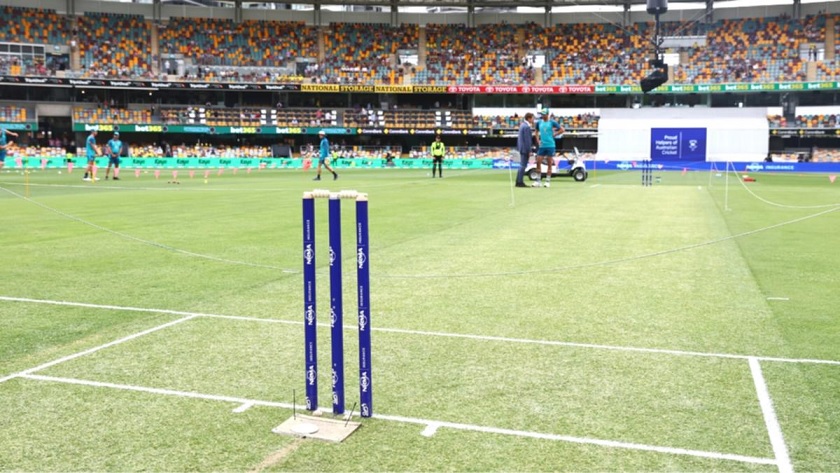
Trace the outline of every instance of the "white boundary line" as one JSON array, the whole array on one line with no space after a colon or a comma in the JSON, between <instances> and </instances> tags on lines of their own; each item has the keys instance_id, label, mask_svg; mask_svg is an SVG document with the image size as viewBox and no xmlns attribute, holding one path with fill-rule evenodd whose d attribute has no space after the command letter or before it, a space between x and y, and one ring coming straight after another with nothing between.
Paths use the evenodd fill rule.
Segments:
<instances>
[{"instance_id":1,"label":"white boundary line","mask_svg":"<svg viewBox=\"0 0 840 473\"><path fill-rule=\"evenodd\" d=\"M605 447L644 451L667 454L671 454L755 464L777 465L777 460L773 459L678 448L657 446L597 439L500 428L477 425L391 415L374 414L373 418L382 420L427 426L421 434L432 436L436 430L441 427L459 430L565 442L570 443L593 445ZM191 392L84 380L76 379L27 374L20 377L35 380L131 391L198 399L220 401L245 405L292 409L296 407L289 403L258 400L227 396L213 395Z\"/></svg>"},{"instance_id":2,"label":"white boundary line","mask_svg":"<svg viewBox=\"0 0 840 473\"><path fill-rule=\"evenodd\" d=\"M756 358L750 358L749 361L750 370L753 378L761 408L779 470L780 473L793 473L793 467L791 461L779 422L775 413L771 397L763 375L759 360Z\"/></svg>"},{"instance_id":3,"label":"white boundary line","mask_svg":"<svg viewBox=\"0 0 840 473\"><path fill-rule=\"evenodd\" d=\"M840 361L819 359L805 359L735 354L704 352L638 347L633 347L546 340L516 338L470 334L464 334L391 328L373 327L372 330L377 332L477 340L482 341L513 343L593 349L630 352L713 358L748 360L753 359L770 362L809 364L816 364L840 366ZM0 296L0 301L32 303L113 310L119 310L188 316L188 318L199 317L294 325L302 325L302 321L226 315L162 309L93 304L65 301L44 300L4 296ZM346 331L354 331L354 327L345 327ZM322 326L328 326L328 324L318 324Z\"/></svg>"},{"instance_id":4,"label":"white boundary line","mask_svg":"<svg viewBox=\"0 0 840 473\"><path fill-rule=\"evenodd\" d=\"M0 379L0 384L14 378L28 375L55 365L81 357L98 351L107 348L129 341L133 340L140 337L181 323L196 317L196 315L191 315L174 321L142 331L99 346L60 358L14 374L9 375Z\"/></svg>"}]
</instances>

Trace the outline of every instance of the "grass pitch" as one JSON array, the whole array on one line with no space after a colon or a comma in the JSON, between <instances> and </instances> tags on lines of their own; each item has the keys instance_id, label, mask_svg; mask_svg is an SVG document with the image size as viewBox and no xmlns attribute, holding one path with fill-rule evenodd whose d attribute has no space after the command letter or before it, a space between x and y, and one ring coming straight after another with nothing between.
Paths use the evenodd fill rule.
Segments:
<instances>
[{"instance_id":1,"label":"grass pitch","mask_svg":"<svg viewBox=\"0 0 840 473\"><path fill-rule=\"evenodd\" d=\"M758 175L755 184L723 172L655 172L655 186L643 189L639 172L595 172L585 184L555 178L548 189L511 189L507 171L447 171L445 179L430 179L425 170L345 170L338 181L311 182L312 173L289 170L217 175L170 184L149 174L124 173L121 181L80 182L81 175L41 171L24 176L13 171L0 174L2 288L0 299L0 471L706 471L832 471L840 462L840 324L838 317L840 188L823 175ZM293 392L303 401L301 193L312 188L353 189L370 194L374 417L341 445L277 436L270 431L291 415ZM353 205L343 204L347 407L358 401L356 343ZM326 202L317 202L319 321L328 321ZM320 403L329 412L329 329L319 329Z\"/></svg>"}]
</instances>

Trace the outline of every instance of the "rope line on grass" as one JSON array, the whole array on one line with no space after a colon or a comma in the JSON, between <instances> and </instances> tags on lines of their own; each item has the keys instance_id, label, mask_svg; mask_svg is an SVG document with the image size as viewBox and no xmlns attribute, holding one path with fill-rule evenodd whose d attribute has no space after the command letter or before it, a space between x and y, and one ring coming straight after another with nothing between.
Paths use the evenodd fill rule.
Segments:
<instances>
[{"instance_id":1,"label":"rope line on grass","mask_svg":"<svg viewBox=\"0 0 840 473\"><path fill-rule=\"evenodd\" d=\"M765 203L765 204L781 208L794 209L819 209L836 207L834 208L840 208L840 203L827 204L821 205L791 205L774 202L764 198L758 195L746 185L743 179L737 170L735 170L734 165L731 165L733 172L741 186L753 197L761 202ZM729 172L729 167L727 167L727 172Z\"/></svg>"},{"instance_id":2,"label":"rope line on grass","mask_svg":"<svg viewBox=\"0 0 840 473\"><path fill-rule=\"evenodd\" d=\"M493 272L481 273L447 274L420 274L416 275L402 274L379 274L379 278L398 279L445 279L491 277L500 277L524 275L553 273L618 264L663 256L713 245L749 236L822 216L840 210L840 205L818 213L775 224L770 226L744 232L734 235L675 248L621 258L596 262L541 269Z\"/></svg>"},{"instance_id":3,"label":"rope line on grass","mask_svg":"<svg viewBox=\"0 0 840 473\"><path fill-rule=\"evenodd\" d=\"M144 239L108 228L72 215L26 197L4 187L0 187L4 191L23 200L68 219L91 227L104 232L117 236L121 238L168 251L192 257L199 258L221 263L267 269L278 270L284 273L298 273L301 271L282 268L275 266L228 259L193 252L181 249L153 241Z\"/></svg>"}]
</instances>

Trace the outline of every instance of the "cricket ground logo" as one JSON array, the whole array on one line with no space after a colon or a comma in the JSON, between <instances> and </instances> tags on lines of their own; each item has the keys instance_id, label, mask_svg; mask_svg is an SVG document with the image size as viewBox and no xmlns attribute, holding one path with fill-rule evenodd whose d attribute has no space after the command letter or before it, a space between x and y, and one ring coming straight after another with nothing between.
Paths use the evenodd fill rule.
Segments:
<instances>
[{"instance_id":1,"label":"cricket ground logo","mask_svg":"<svg viewBox=\"0 0 840 473\"><path fill-rule=\"evenodd\" d=\"M310 366L308 370L307 371L307 381L309 385L314 386L317 380L317 374L316 370L314 366Z\"/></svg>"},{"instance_id":2,"label":"cricket ground logo","mask_svg":"<svg viewBox=\"0 0 840 473\"><path fill-rule=\"evenodd\" d=\"M366 255L364 249L360 248L358 250L357 257L358 269L363 269L366 263Z\"/></svg>"},{"instance_id":3,"label":"cricket ground logo","mask_svg":"<svg viewBox=\"0 0 840 473\"><path fill-rule=\"evenodd\" d=\"M698 146L698 140L692 139L690 140L689 141L689 147L691 151L696 151L696 150Z\"/></svg>"},{"instance_id":4,"label":"cricket ground logo","mask_svg":"<svg viewBox=\"0 0 840 473\"><path fill-rule=\"evenodd\" d=\"M337 315L335 311L335 307L331 307L330 312L330 327L333 328L335 327L337 319Z\"/></svg>"},{"instance_id":5,"label":"cricket ground logo","mask_svg":"<svg viewBox=\"0 0 840 473\"><path fill-rule=\"evenodd\" d=\"M363 373L360 377L360 386L362 393L366 393L370 387L370 379L367 373Z\"/></svg>"},{"instance_id":6,"label":"cricket ground logo","mask_svg":"<svg viewBox=\"0 0 840 473\"><path fill-rule=\"evenodd\" d=\"M314 325L316 316L315 311L313 305L309 305L306 307L305 314L305 319L307 323L307 325Z\"/></svg>"},{"instance_id":7,"label":"cricket ground logo","mask_svg":"<svg viewBox=\"0 0 840 473\"><path fill-rule=\"evenodd\" d=\"M329 249L329 262L330 266L333 266L336 260L336 254L332 246L330 246Z\"/></svg>"},{"instance_id":8,"label":"cricket ground logo","mask_svg":"<svg viewBox=\"0 0 840 473\"><path fill-rule=\"evenodd\" d=\"M367 317L364 311L360 311L359 314L358 319L359 331L365 331L367 327L368 321Z\"/></svg>"},{"instance_id":9,"label":"cricket ground logo","mask_svg":"<svg viewBox=\"0 0 840 473\"><path fill-rule=\"evenodd\" d=\"M313 263L314 257L314 251L311 244L307 244L305 249L304 250L304 260L306 265L310 265Z\"/></svg>"},{"instance_id":10,"label":"cricket ground logo","mask_svg":"<svg viewBox=\"0 0 840 473\"><path fill-rule=\"evenodd\" d=\"M365 417L369 417L370 415L370 410L369 405L365 403L366 404L362 404L361 408L362 416Z\"/></svg>"}]
</instances>

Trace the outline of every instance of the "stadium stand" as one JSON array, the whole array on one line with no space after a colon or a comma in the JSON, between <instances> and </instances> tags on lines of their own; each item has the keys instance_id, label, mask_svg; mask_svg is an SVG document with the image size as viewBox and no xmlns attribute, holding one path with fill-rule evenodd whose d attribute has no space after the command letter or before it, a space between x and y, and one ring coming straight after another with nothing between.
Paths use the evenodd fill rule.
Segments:
<instances>
[{"instance_id":1,"label":"stadium stand","mask_svg":"<svg viewBox=\"0 0 840 473\"><path fill-rule=\"evenodd\" d=\"M107 13L93 13L87 12L77 20L79 36L79 46L85 77L116 77L123 78L148 76L151 72L150 64L151 54L151 32L144 18L139 15L131 15Z\"/></svg>"},{"instance_id":2,"label":"stadium stand","mask_svg":"<svg viewBox=\"0 0 840 473\"><path fill-rule=\"evenodd\" d=\"M322 109L283 109L261 108L241 108L231 109L216 107L172 107L161 109L161 119L164 124L193 124L215 126L334 126L340 125L338 112L334 110L323 111Z\"/></svg>"},{"instance_id":3,"label":"stadium stand","mask_svg":"<svg viewBox=\"0 0 840 473\"><path fill-rule=\"evenodd\" d=\"M517 129L521 123L522 119L519 115L507 116L482 116L473 116L473 123L476 127L500 129ZM572 116L556 116L552 118L567 130L575 129L597 129L599 116L589 114L583 114Z\"/></svg>"},{"instance_id":4,"label":"stadium stand","mask_svg":"<svg viewBox=\"0 0 840 473\"><path fill-rule=\"evenodd\" d=\"M247 66L280 67L297 57L317 58L318 50L316 29L301 22L277 22L246 20L238 24L229 19L191 18L173 17L159 32L161 54L181 54L198 65L207 66ZM214 79L213 70L209 69L204 79Z\"/></svg>"},{"instance_id":5,"label":"stadium stand","mask_svg":"<svg viewBox=\"0 0 840 473\"><path fill-rule=\"evenodd\" d=\"M379 24L332 23L324 36L325 57L314 77L316 82L353 84L360 83L402 84L404 72L398 65L395 55L399 49L418 49L419 27L415 25L403 25L396 27Z\"/></svg>"},{"instance_id":6,"label":"stadium stand","mask_svg":"<svg viewBox=\"0 0 840 473\"><path fill-rule=\"evenodd\" d=\"M63 17L53 10L2 6L0 10L0 41L36 44L61 45L69 44L71 36L70 31L66 26L66 22Z\"/></svg>"},{"instance_id":7,"label":"stadium stand","mask_svg":"<svg viewBox=\"0 0 840 473\"><path fill-rule=\"evenodd\" d=\"M819 148L815 147L812 151L811 157L812 155L811 161L814 162L840 163L840 149L833 149Z\"/></svg>"},{"instance_id":8,"label":"stadium stand","mask_svg":"<svg viewBox=\"0 0 840 473\"><path fill-rule=\"evenodd\" d=\"M11 105L2 105L0 108L0 122L22 123L27 121L27 110L23 107L19 107Z\"/></svg>"},{"instance_id":9,"label":"stadium stand","mask_svg":"<svg viewBox=\"0 0 840 473\"><path fill-rule=\"evenodd\" d=\"M414 83L481 84L494 83L498 84L531 83L533 79L533 71L521 63L521 53L517 39L522 33L519 27L504 23L500 25L483 25L473 28L462 25L446 25L426 24L427 51L426 67L418 72L414 78Z\"/></svg>"},{"instance_id":10,"label":"stadium stand","mask_svg":"<svg viewBox=\"0 0 840 473\"><path fill-rule=\"evenodd\" d=\"M796 20L785 18L756 18L752 19L727 20L719 21L707 32L707 46L688 49L688 63L678 67L680 80L689 83L758 82L794 81L805 80L806 71L802 60L799 55L800 46L808 40L805 35L806 25L814 19Z\"/></svg>"},{"instance_id":11,"label":"stadium stand","mask_svg":"<svg viewBox=\"0 0 840 473\"><path fill-rule=\"evenodd\" d=\"M152 123L152 115L150 110L132 110L126 109L105 107L97 108L89 108L75 107L73 110L73 121L79 123L105 123L128 124L145 124Z\"/></svg>"},{"instance_id":12,"label":"stadium stand","mask_svg":"<svg viewBox=\"0 0 840 473\"><path fill-rule=\"evenodd\" d=\"M21 146L13 149L12 154L15 158L64 158L67 154L65 148L61 147Z\"/></svg>"},{"instance_id":13,"label":"stadium stand","mask_svg":"<svg viewBox=\"0 0 840 473\"><path fill-rule=\"evenodd\" d=\"M834 114L827 114L823 115L804 115L796 116L793 121L788 121L785 117L777 115L771 115L767 117L771 128L838 128L838 123L840 123L840 115Z\"/></svg>"},{"instance_id":14,"label":"stadium stand","mask_svg":"<svg viewBox=\"0 0 840 473\"><path fill-rule=\"evenodd\" d=\"M370 110L363 108L359 110L349 109L343 112L345 126L390 127L419 128L424 129L444 127L451 128L468 128L473 121L468 111L460 110Z\"/></svg>"},{"instance_id":15,"label":"stadium stand","mask_svg":"<svg viewBox=\"0 0 840 473\"><path fill-rule=\"evenodd\" d=\"M536 28L537 35L531 46L546 52L546 64L543 71L544 83L549 84L579 84L590 83L634 84L648 73L648 68L644 58L648 57L647 51L649 47L641 33L642 25L634 25L631 30L635 34L629 35L616 26L609 24L572 24Z\"/></svg>"}]
</instances>

